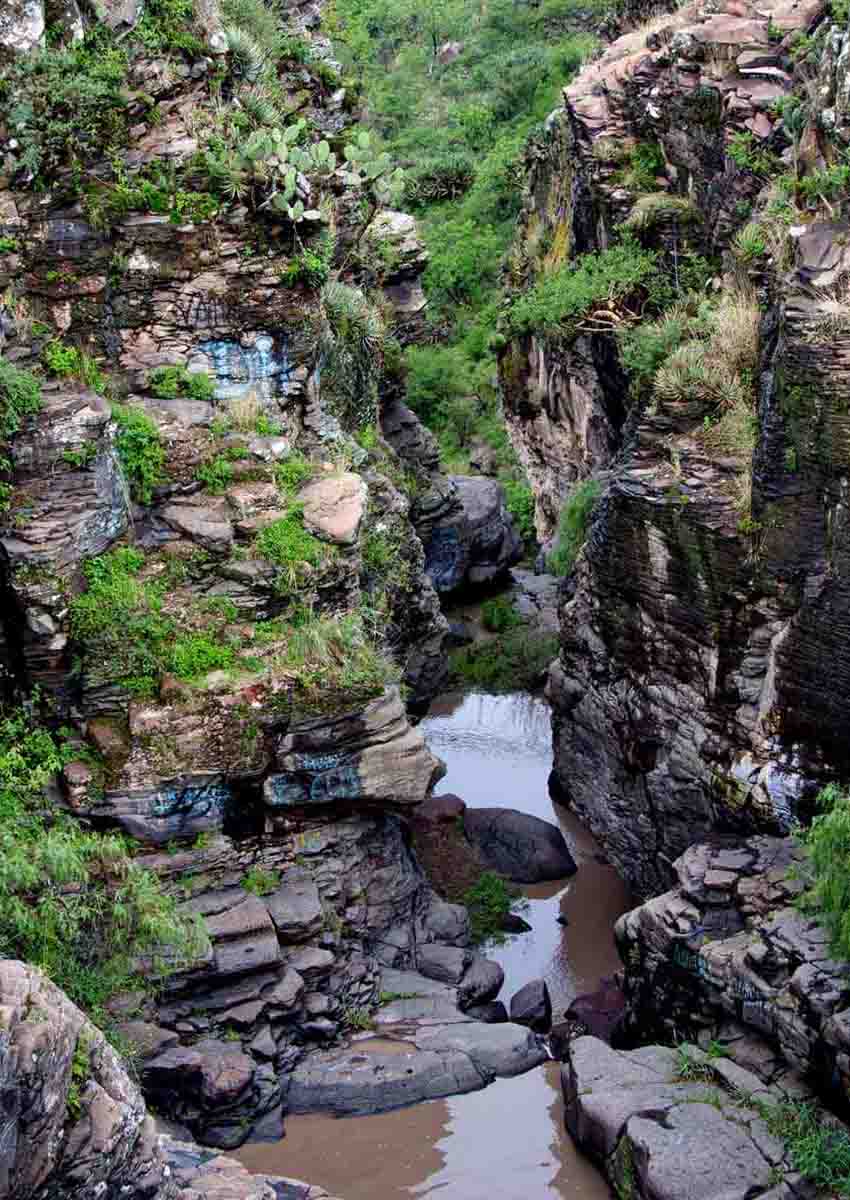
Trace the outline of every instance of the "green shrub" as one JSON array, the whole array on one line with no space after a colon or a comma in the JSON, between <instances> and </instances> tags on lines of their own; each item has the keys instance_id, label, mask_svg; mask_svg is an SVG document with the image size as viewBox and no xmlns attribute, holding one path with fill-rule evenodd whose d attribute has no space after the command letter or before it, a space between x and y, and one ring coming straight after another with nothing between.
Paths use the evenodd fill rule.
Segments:
<instances>
[{"instance_id":1,"label":"green shrub","mask_svg":"<svg viewBox=\"0 0 850 1200\"><path fill-rule=\"evenodd\" d=\"M211 401L214 397L216 382L214 378L206 372L191 372L182 364L155 368L150 374L149 383L151 390L156 397L164 399L173 399L181 396L200 401Z\"/></svg>"},{"instance_id":2,"label":"green shrub","mask_svg":"<svg viewBox=\"0 0 850 1200\"><path fill-rule=\"evenodd\" d=\"M742 131L733 135L727 147L728 155L737 166L754 174L762 176L769 176L778 172L781 165L780 160L772 151L764 148L761 142L750 131Z\"/></svg>"},{"instance_id":3,"label":"green shrub","mask_svg":"<svg viewBox=\"0 0 850 1200\"><path fill-rule=\"evenodd\" d=\"M174 630L173 623L162 611L166 583L142 582L138 576L145 562L142 552L129 547L122 547L88 561L84 568L88 589L71 601L70 612L71 636L84 648L86 665L93 682L120 684L136 694L148 696L154 694L162 675L171 665L170 647Z\"/></svg>"},{"instance_id":4,"label":"green shrub","mask_svg":"<svg viewBox=\"0 0 850 1200\"><path fill-rule=\"evenodd\" d=\"M650 385L658 369L689 334L693 325L684 314L675 310L655 322L644 322L627 328L618 335L619 360L630 378L630 389L633 395L637 396Z\"/></svg>"},{"instance_id":5,"label":"green shrub","mask_svg":"<svg viewBox=\"0 0 850 1200\"><path fill-rule=\"evenodd\" d=\"M323 395L344 428L350 431L375 424L377 419L379 378L387 337L386 326L380 309L360 290L333 279L321 290L322 322L320 345L322 356L322 381Z\"/></svg>"},{"instance_id":6,"label":"green shrub","mask_svg":"<svg viewBox=\"0 0 850 1200\"><path fill-rule=\"evenodd\" d=\"M258 554L282 570L281 581L286 591L297 582L299 568L306 564L316 568L332 553L331 549L304 528L300 505L293 504L285 516L274 521L261 530L257 537L255 545Z\"/></svg>"},{"instance_id":7,"label":"green shrub","mask_svg":"<svg viewBox=\"0 0 850 1200\"><path fill-rule=\"evenodd\" d=\"M534 689L538 687L546 670L559 651L556 635L538 633L522 627L507 630L500 638L479 642L450 653L450 671L453 682L460 687L491 692L503 692Z\"/></svg>"},{"instance_id":8,"label":"green shrub","mask_svg":"<svg viewBox=\"0 0 850 1200\"><path fill-rule=\"evenodd\" d=\"M508 596L497 596L486 601L482 604L481 613L482 623L485 629L494 633L502 633L521 624L522 618L516 610L512 601Z\"/></svg>"},{"instance_id":9,"label":"green shrub","mask_svg":"<svg viewBox=\"0 0 850 1200\"><path fill-rule=\"evenodd\" d=\"M767 253L767 244L765 232L757 222L748 222L737 234L732 245L734 253L746 264L752 264Z\"/></svg>"},{"instance_id":10,"label":"green shrub","mask_svg":"<svg viewBox=\"0 0 850 1200\"><path fill-rule=\"evenodd\" d=\"M44 795L46 786L68 757L51 732L37 724L24 708L0 713L0 955L28 961L42 970L97 1022L106 1022L105 1002L114 992L140 987L147 991L168 969L158 951L166 952L172 967L198 953L204 941L200 929L179 914L175 902L163 894L155 876L132 863L121 835L93 833L80 828L70 815L51 806ZM153 954L157 962L153 977L139 978L133 960Z\"/></svg>"},{"instance_id":11,"label":"green shrub","mask_svg":"<svg viewBox=\"0 0 850 1200\"><path fill-rule=\"evenodd\" d=\"M330 272L330 267L328 262L321 252L307 247L296 257L289 262L281 274L281 280L287 287L294 287L302 283L311 288L317 289L322 287L328 280Z\"/></svg>"},{"instance_id":12,"label":"green shrub","mask_svg":"<svg viewBox=\"0 0 850 1200\"><path fill-rule=\"evenodd\" d=\"M531 290L516 300L509 313L510 326L517 332L556 330L571 333L585 314L596 305L624 299L646 285L656 271L657 253L642 248L630 237L624 237L621 243L604 251L584 255L573 264L566 264L541 277Z\"/></svg>"},{"instance_id":13,"label":"green shrub","mask_svg":"<svg viewBox=\"0 0 850 1200\"><path fill-rule=\"evenodd\" d=\"M565 576L570 572L585 541L590 517L601 489L599 482L595 480L585 480L577 485L563 506L559 520L556 547L549 556L548 564L550 571L554 574Z\"/></svg>"},{"instance_id":14,"label":"green shrub","mask_svg":"<svg viewBox=\"0 0 850 1200\"><path fill-rule=\"evenodd\" d=\"M235 653L232 647L204 633L197 633L178 638L171 649L171 662L174 673L179 677L186 680L192 680L215 670L228 669L234 664Z\"/></svg>"},{"instance_id":15,"label":"green shrub","mask_svg":"<svg viewBox=\"0 0 850 1200\"><path fill-rule=\"evenodd\" d=\"M76 347L67 345L59 340L53 340L42 349L41 359L44 366L51 374L60 377L75 377L96 391L101 393L105 390L106 378L95 360L85 352Z\"/></svg>"},{"instance_id":16,"label":"green shrub","mask_svg":"<svg viewBox=\"0 0 850 1200\"><path fill-rule=\"evenodd\" d=\"M41 385L35 376L0 357L0 439L8 439L20 429L25 418L38 412L41 407Z\"/></svg>"},{"instance_id":17,"label":"green shrub","mask_svg":"<svg viewBox=\"0 0 850 1200\"><path fill-rule=\"evenodd\" d=\"M275 480L282 493L288 497L293 497L298 490L312 478L316 467L300 453L293 451L285 460L277 464L275 468Z\"/></svg>"},{"instance_id":18,"label":"green shrub","mask_svg":"<svg viewBox=\"0 0 850 1200\"><path fill-rule=\"evenodd\" d=\"M817 913L831 935L833 953L842 959L850 959L850 793L828 784L818 795L818 812L809 828L800 836L808 853L808 868L812 885L805 897L805 904Z\"/></svg>"},{"instance_id":19,"label":"green shrub","mask_svg":"<svg viewBox=\"0 0 850 1200\"><path fill-rule=\"evenodd\" d=\"M474 885L463 894L462 903L468 908L471 940L476 946L485 942L504 941L503 926L517 893L500 876L491 871L484 871Z\"/></svg>"},{"instance_id":20,"label":"green shrub","mask_svg":"<svg viewBox=\"0 0 850 1200\"><path fill-rule=\"evenodd\" d=\"M124 50L113 44L104 26L100 25L81 40L63 49L49 49L19 56L5 66L0 86L0 118L19 144L11 153L12 170L30 171L36 184L52 184L58 170L71 165L80 174L101 158L126 147L129 127L126 93L128 58Z\"/></svg>"},{"instance_id":21,"label":"green shrub","mask_svg":"<svg viewBox=\"0 0 850 1200\"><path fill-rule=\"evenodd\" d=\"M406 402L425 424L433 428L440 428L446 423L452 410L472 387L467 365L461 350L455 347L435 346L412 346L406 352Z\"/></svg>"},{"instance_id":22,"label":"green shrub","mask_svg":"<svg viewBox=\"0 0 850 1200\"><path fill-rule=\"evenodd\" d=\"M234 472L232 464L225 455L220 454L200 465L196 472L196 478L213 494L221 494L233 482Z\"/></svg>"},{"instance_id":23,"label":"green shrub","mask_svg":"<svg viewBox=\"0 0 850 1200\"><path fill-rule=\"evenodd\" d=\"M509 480L503 483L506 500L506 506L525 545L536 542L536 534L534 521L535 511L534 496L532 490L528 484Z\"/></svg>"},{"instance_id":24,"label":"green shrub","mask_svg":"<svg viewBox=\"0 0 850 1200\"><path fill-rule=\"evenodd\" d=\"M137 406L115 404L112 408L112 415L118 427L116 446L121 464L133 498L141 504L150 504L154 488L162 482L165 453L157 426L142 408Z\"/></svg>"},{"instance_id":25,"label":"green shrub","mask_svg":"<svg viewBox=\"0 0 850 1200\"><path fill-rule=\"evenodd\" d=\"M193 55L203 54L205 49L204 43L194 30L195 12L194 0L147 0L142 17L133 33L148 53L153 55L175 50L183 51Z\"/></svg>"},{"instance_id":26,"label":"green shrub","mask_svg":"<svg viewBox=\"0 0 850 1200\"><path fill-rule=\"evenodd\" d=\"M260 867L251 867L241 881L241 886L247 891L258 896L266 895L275 891L280 886L280 876L278 872L270 871Z\"/></svg>"}]
</instances>

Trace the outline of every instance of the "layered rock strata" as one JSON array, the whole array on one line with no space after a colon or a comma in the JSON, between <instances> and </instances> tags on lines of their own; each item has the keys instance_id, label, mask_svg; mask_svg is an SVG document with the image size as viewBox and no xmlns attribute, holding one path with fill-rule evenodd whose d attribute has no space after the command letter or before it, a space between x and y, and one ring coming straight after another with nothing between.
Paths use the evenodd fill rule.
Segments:
<instances>
[{"instance_id":1,"label":"layered rock strata","mask_svg":"<svg viewBox=\"0 0 850 1200\"><path fill-rule=\"evenodd\" d=\"M848 130L843 85L845 34L825 23L821 5L779 4L754 9L734 4L709 12L693 4L621 38L577 77L530 155L530 177L509 282L519 291L585 252L605 250L625 223L658 255L658 269L675 287L688 262L716 255L715 286L749 289L761 312L758 403L749 419L754 432L720 446L708 436L719 410L695 385L689 398L650 397L624 368L616 333L635 319L602 302L567 335L536 330L509 338L500 367L511 434L535 487L539 535L550 536L562 503L576 481L595 475L601 487L585 546L562 597L561 654L550 679L555 741L555 783L639 893L650 894L670 885L673 860L693 841L711 830L784 832L824 781L849 772L842 714L850 685L844 576L848 332L838 294L846 273L845 223L814 204L742 280L739 249L729 249L745 221L771 212L763 162L814 172L846 143ZM816 31L823 118L805 102L808 75L790 49ZM802 103L809 122L793 153L779 115L784 106ZM649 147L655 180L636 186L630 162Z\"/></svg>"}]
</instances>

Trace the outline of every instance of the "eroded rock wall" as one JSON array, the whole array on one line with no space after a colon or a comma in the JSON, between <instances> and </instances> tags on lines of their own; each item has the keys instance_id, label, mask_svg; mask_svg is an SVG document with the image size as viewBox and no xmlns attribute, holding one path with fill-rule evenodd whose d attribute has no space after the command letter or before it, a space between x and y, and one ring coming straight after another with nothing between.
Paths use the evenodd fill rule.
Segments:
<instances>
[{"instance_id":1,"label":"eroded rock wall","mask_svg":"<svg viewBox=\"0 0 850 1200\"><path fill-rule=\"evenodd\" d=\"M820 29L817 82L826 103L799 140L799 174L828 162L847 141L842 79L847 39L817 5L779 4L767 9L685 7L619 39L565 90L565 102L531 151L529 183L508 282L518 293L577 256L611 246L626 223L658 257L659 272L674 282L694 255L714 264L713 286L725 295L744 287L758 306L760 357L753 420L755 450L747 438L720 447L705 436L718 412L695 391L676 400L648 396L621 366L616 333L636 316L603 301L586 313L569 336L539 331L509 338L500 366L511 434L536 490L538 532L547 538L575 481L594 475L602 486L583 551L562 593L561 655L551 672L556 784L638 891L648 895L669 886L674 858L708 830L785 830L824 780L849 772L841 712L847 697L844 491L846 487L847 327L835 306L845 277L844 221L815 205L756 265L742 267L735 238L744 224L769 208L765 169L737 151L742 146L788 168L794 157L777 112L813 86L789 49L802 34ZM652 146L654 178L635 183L633 151ZM652 202L661 214L646 227L640 214Z\"/></svg>"}]
</instances>

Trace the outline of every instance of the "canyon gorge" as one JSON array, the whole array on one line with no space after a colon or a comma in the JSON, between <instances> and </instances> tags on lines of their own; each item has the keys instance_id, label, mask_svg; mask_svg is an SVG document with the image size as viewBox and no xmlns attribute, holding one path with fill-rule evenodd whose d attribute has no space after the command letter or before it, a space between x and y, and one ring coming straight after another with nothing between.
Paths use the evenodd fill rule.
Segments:
<instances>
[{"instance_id":1,"label":"canyon gorge","mask_svg":"<svg viewBox=\"0 0 850 1200\"><path fill-rule=\"evenodd\" d=\"M18 1200L387 1200L442 1191L458 1200L618 1196L619 1200L791 1200L850 1195L850 770L846 710L850 694L850 36L846 0L693 0L689 3L352 0L0 0L0 1196Z\"/></svg>"}]
</instances>

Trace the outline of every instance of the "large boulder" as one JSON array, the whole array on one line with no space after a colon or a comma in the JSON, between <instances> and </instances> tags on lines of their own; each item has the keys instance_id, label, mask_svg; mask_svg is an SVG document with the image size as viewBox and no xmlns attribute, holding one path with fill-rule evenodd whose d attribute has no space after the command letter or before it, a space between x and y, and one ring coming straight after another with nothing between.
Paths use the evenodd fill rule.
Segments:
<instances>
[{"instance_id":1,"label":"large boulder","mask_svg":"<svg viewBox=\"0 0 850 1200\"><path fill-rule=\"evenodd\" d=\"M92 1200L121 1196L123 1200L148 1200L152 1196L166 1196L167 1173L155 1130L137 1086L131 1081L114 1049L69 998L33 966L12 960L0 961L0 1019L3 1050L0 1074L3 1102L3 1135L0 1144L0 1194L18 1200L42 1200L63 1196Z\"/></svg>"},{"instance_id":2,"label":"large boulder","mask_svg":"<svg viewBox=\"0 0 850 1200\"><path fill-rule=\"evenodd\" d=\"M529 1027L536 1032L543 1034L547 1033L551 1026L552 1006L548 988L544 980L536 979L531 981L512 996L510 1003L510 1020L517 1024Z\"/></svg>"},{"instance_id":3,"label":"large boulder","mask_svg":"<svg viewBox=\"0 0 850 1200\"><path fill-rule=\"evenodd\" d=\"M366 506L367 488L360 476L348 471L317 480L300 491L298 499L303 505L304 526L318 537L332 543L351 546L356 542Z\"/></svg>"},{"instance_id":4,"label":"large boulder","mask_svg":"<svg viewBox=\"0 0 850 1200\"><path fill-rule=\"evenodd\" d=\"M426 977L443 983L452 984L459 983L472 957L469 951L461 948L443 945L436 943L429 943L420 947L417 956L417 966L420 973Z\"/></svg>"},{"instance_id":5,"label":"large boulder","mask_svg":"<svg viewBox=\"0 0 850 1200\"><path fill-rule=\"evenodd\" d=\"M504 981L504 971L499 964L476 954L466 970L458 989L458 1003L460 1008L464 1010L475 1004L479 1004L494 999L500 990Z\"/></svg>"},{"instance_id":6,"label":"large boulder","mask_svg":"<svg viewBox=\"0 0 850 1200\"><path fill-rule=\"evenodd\" d=\"M426 570L440 593L451 592L465 585L480 585L498 578L521 558L522 542L506 506L504 491L498 481L480 477L453 476L446 479L440 477L432 482L432 489L417 502L422 524L421 533L426 552Z\"/></svg>"},{"instance_id":7,"label":"large boulder","mask_svg":"<svg viewBox=\"0 0 850 1200\"><path fill-rule=\"evenodd\" d=\"M573 874L577 868L559 828L537 817L507 808L477 808L465 810L464 825L468 837L474 844L485 863L500 874L515 882L531 883L562 878Z\"/></svg>"}]
</instances>

